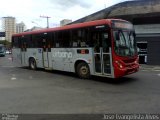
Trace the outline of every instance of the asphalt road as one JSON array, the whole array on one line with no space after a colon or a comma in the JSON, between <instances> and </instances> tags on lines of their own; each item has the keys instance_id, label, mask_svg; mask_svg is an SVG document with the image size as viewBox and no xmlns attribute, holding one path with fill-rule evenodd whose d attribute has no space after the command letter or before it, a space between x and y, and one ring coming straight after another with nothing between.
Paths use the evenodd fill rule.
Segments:
<instances>
[{"instance_id":1,"label":"asphalt road","mask_svg":"<svg viewBox=\"0 0 160 120\"><path fill-rule=\"evenodd\" d=\"M42 113L51 114L62 113L66 114L73 113L159 113L160 109L160 72L156 71L140 71L137 73L118 79L114 80L105 78L93 77L89 80L85 80L77 78L74 74L70 73L53 71L48 71L42 70L34 71L24 68L19 67L12 63L10 55L4 57L0 57L0 113L27 113L38 114Z\"/></svg>"}]
</instances>

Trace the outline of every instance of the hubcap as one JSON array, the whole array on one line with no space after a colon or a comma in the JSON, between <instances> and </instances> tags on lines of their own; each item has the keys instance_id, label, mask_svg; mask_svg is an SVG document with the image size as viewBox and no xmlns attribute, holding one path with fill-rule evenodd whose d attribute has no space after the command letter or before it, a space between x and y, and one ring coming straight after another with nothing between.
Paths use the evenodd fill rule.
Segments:
<instances>
[{"instance_id":1,"label":"hubcap","mask_svg":"<svg viewBox=\"0 0 160 120\"><path fill-rule=\"evenodd\" d=\"M86 74L88 73L88 70L86 66L82 66L81 69L81 74L85 75Z\"/></svg>"}]
</instances>

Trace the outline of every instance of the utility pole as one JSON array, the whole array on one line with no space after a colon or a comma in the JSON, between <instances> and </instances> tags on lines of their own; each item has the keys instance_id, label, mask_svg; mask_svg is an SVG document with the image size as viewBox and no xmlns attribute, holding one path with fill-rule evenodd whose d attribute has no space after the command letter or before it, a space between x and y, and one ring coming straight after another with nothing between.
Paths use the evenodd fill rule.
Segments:
<instances>
[{"instance_id":1,"label":"utility pole","mask_svg":"<svg viewBox=\"0 0 160 120\"><path fill-rule=\"evenodd\" d=\"M49 28L49 18L52 18L48 16L39 16L42 18L46 18L47 20L47 28Z\"/></svg>"}]
</instances>

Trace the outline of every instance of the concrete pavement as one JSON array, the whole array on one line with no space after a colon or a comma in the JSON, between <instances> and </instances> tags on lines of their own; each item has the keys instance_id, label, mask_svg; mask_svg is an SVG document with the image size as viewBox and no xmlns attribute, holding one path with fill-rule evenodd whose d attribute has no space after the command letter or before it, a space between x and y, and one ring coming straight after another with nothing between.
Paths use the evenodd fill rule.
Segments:
<instances>
[{"instance_id":1,"label":"concrete pavement","mask_svg":"<svg viewBox=\"0 0 160 120\"><path fill-rule=\"evenodd\" d=\"M160 71L160 66L156 65L150 65L144 64L140 64L140 70L145 71Z\"/></svg>"}]
</instances>

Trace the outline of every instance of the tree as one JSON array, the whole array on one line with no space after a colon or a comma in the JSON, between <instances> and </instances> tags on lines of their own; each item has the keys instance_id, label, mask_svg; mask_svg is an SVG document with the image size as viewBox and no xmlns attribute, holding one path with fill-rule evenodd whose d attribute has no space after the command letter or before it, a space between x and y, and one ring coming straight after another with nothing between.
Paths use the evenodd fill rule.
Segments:
<instances>
[{"instance_id":1,"label":"tree","mask_svg":"<svg viewBox=\"0 0 160 120\"><path fill-rule=\"evenodd\" d=\"M2 40L4 41L0 41L0 44L2 44L6 46L6 48L11 48L11 42L10 42L6 40Z\"/></svg>"}]
</instances>

